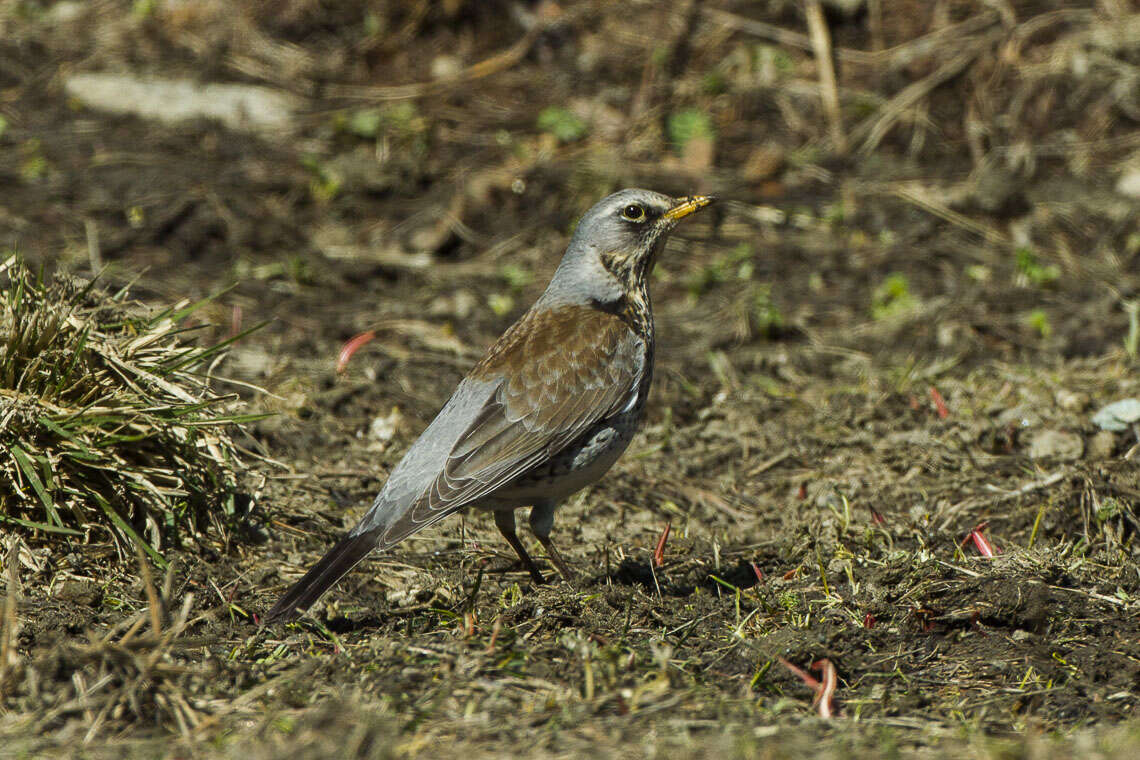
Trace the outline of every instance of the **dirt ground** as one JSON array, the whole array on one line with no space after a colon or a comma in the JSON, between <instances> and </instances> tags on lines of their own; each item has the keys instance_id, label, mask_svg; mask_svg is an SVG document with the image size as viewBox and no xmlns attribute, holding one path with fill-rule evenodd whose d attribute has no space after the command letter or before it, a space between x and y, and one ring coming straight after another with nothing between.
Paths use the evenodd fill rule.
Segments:
<instances>
[{"instance_id":1,"label":"dirt ground","mask_svg":"<svg viewBox=\"0 0 1140 760\"><path fill-rule=\"evenodd\" d=\"M213 340L265 320L221 365L244 410L276 413L246 427L244 486L252 507L241 524L164 550L173 567L149 582L111 547L23 536L17 633L0 688L0 757L282 757L534 756L1127 758L1140 753L1140 586L1138 428L1102 431L1091 416L1108 403L1139 396L1140 222L1140 10L1133 2L824 2L818 29L809 3L406 2L161 0L1 1L0 13L0 244L36 263L131 289L156 307L230 288L202 317ZM645 428L610 475L560 508L554 535L583 579L535 588L485 515L454 517L363 563L298 624L262 629L253 620L362 513L392 467L487 345L543 291L578 215L606 193L630 185L724 199L675 234L653 277L659 360ZM268 128L203 118L147 117L92 106L77 75L93 73L266 87L293 103L289 123ZM824 719L794 667L824 660L836 666L835 717ZM342 342L367 328L377 334L339 377L333 369ZM652 553L670 525L661 567Z\"/></svg>"}]
</instances>

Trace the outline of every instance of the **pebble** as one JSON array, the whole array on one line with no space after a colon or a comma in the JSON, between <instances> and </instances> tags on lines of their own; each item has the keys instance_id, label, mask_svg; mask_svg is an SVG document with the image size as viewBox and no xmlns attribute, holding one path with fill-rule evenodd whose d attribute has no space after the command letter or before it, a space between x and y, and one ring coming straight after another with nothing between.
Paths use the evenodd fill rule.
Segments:
<instances>
[{"instance_id":1,"label":"pebble","mask_svg":"<svg viewBox=\"0 0 1140 760\"><path fill-rule=\"evenodd\" d=\"M1111 458L1115 454L1117 436L1113 432L1107 431L1100 431L1092 436L1088 443L1088 458L1091 460L1103 460Z\"/></svg>"},{"instance_id":2,"label":"pebble","mask_svg":"<svg viewBox=\"0 0 1140 760\"><path fill-rule=\"evenodd\" d=\"M293 114L304 102L289 93L261 86L241 84L211 84L189 79L167 79L111 73L76 73L64 78L64 88L68 96L91 108L174 124L201 118L217 120L233 130L272 132L286 131L294 127Z\"/></svg>"},{"instance_id":3,"label":"pebble","mask_svg":"<svg viewBox=\"0 0 1140 760\"><path fill-rule=\"evenodd\" d=\"M1032 437L1029 444L1028 454L1031 459L1052 459L1064 461L1072 461L1080 458L1084 450L1084 442L1080 435L1071 432L1045 429L1037 432Z\"/></svg>"},{"instance_id":4,"label":"pebble","mask_svg":"<svg viewBox=\"0 0 1140 760\"><path fill-rule=\"evenodd\" d=\"M1121 175L1116 186L1116 191L1121 194L1133 198L1140 198L1140 168L1125 172Z\"/></svg>"},{"instance_id":5,"label":"pebble","mask_svg":"<svg viewBox=\"0 0 1140 760\"><path fill-rule=\"evenodd\" d=\"M1103 430L1118 432L1125 430L1131 425L1140 421L1140 400L1133 398L1129 398L1115 402L1104 407L1092 416L1092 422Z\"/></svg>"},{"instance_id":6,"label":"pebble","mask_svg":"<svg viewBox=\"0 0 1140 760\"><path fill-rule=\"evenodd\" d=\"M1029 406L1019 406L1004 410L997 418L998 425L1002 427L1012 427L1019 430L1025 430L1039 426L1042 422L1042 417Z\"/></svg>"},{"instance_id":7,"label":"pebble","mask_svg":"<svg viewBox=\"0 0 1140 760\"><path fill-rule=\"evenodd\" d=\"M1055 394L1055 400L1059 408L1065 411L1077 413L1082 412L1088 403L1088 398L1085 394L1071 391L1067 389L1058 389Z\"/></svg>"}]
</instances>

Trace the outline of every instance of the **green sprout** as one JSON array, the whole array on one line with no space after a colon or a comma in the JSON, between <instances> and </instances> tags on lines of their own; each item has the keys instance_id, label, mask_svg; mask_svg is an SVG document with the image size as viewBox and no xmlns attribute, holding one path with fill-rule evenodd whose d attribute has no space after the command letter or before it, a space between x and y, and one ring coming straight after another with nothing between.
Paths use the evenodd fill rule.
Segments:
<instances>
[{"instance_id":1,"label":"green sprout","mask_svg":"<svg viewBox=\"0 0 1140 760\"><path fill-rule=\"evenodd\" d=\"M902 273L891 273L884 280L873 292L871 312L874 319L883 319L912 310L917 304L917 299L911 294L908 281Z\"/></svg>"},{"instance_id":2,"label":"green sprout","mask_svg":"<svg viewBox=\"0 0 1140 760\"><path fill-rule=\"evenodd\" d=\"M1042 338L1046 339L1050 337L1053 331L1049 319L1048 314L1042 309L1035 309L1028 314L1025 320L1027 325L1036 331Z\"/></svg>"},{"instance_id":3,"label":"green sprout","mask_svg":"<svg viewBox=\"0 0 1140 760\"><path fill-rule=\"evenodd\" d=\"M1032 249L1025 247L1020 247L1015 251L1017 270L1033 285L1037 287L1045 287L1054 283L1060 277L1060 269L1056 264L1042 265Z\"/></svg>"},{"instance_id":4,"label":"green sprout","mask_svg":"<svg viewBox=\"0 0 1140 760\"><path fill-rule=\"evenodd\" d=\"M671 114L667 119L666 130L669 141L674 145L677 152L682 153L686 144L697 138L712 139L714 132L710 117L703 111L697 108L687 108Z\"/></svg>"},{"instance_id":5,"label":"green sprout","mask_svg":"<svg viewBox=\"0 0 1140 760\"><path fill-rule=\"evenodd\" d=\"M573 142L581 139L587 134L588 130L586 123L571 111L561 107L553 106L542 109L537 120L537 128L541 131L553 135L559 142L566 143Z\"/></svg>"}]
</instances>

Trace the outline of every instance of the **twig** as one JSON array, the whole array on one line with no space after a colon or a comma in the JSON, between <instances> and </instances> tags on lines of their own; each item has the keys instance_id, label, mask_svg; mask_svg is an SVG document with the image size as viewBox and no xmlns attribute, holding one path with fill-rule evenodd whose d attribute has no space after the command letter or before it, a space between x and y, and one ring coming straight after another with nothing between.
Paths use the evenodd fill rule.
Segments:
<instances>
[{"instance_id":1,"label":"twig","mask_svg":"<svg viewBox=\"0 0 1140 760\"><path fill-rule=\"evenodd\" d=\"M159 598L153 580L152 574L141 547L135 542L136 556L148 603L151 626L153 634L157 640L161 636L162 630Z\"/></svg>"},{"instance_id":2,"label":"twig","mask_svg":"<svg viewBox=\"0 0 1140 760\"><path fill-rule=\"evenodd\" d=\"M435 81L389 86L353 86L349 85L333 86L329 88L329 94L334 97L368 100L405 100L443 93L477 79L484 78L512 67L523 59L546 26L542 24L536 24L513 45L505 50L474 64L453 77Z\"/></svg>"},{"instance_id":3,"label":"twig","mask_svg":"<svg viewBox=\"0 0 1140 760\"><path fill-rule=\"evenodd\" d=\"M88 218L84 222L89 261L92 272L99 273L103 268L103 261L100 244L98 227L96 222L92 219Z\"/></svg>"},{"instance_id":4,"label":"twig","mask_svg":"<svg viewBox=\"0 0 1140 760\"><path fill-rule=\"evenodd\" d=\"M15 639L18 621L17 616L19 588L18 566L20 541L18 536L13 536L10 542L10 546L6 562L7 578L5 600L0 638L0 695L2 695L4 683L12 659L12 646Z\"/></svg>"},{"instance_id":5,"label":"twig","mask_svg":"<svg viewBox=\"0 0 1140 760\"><path fill-rule=\"evenodd\" d=\"M664 555L665 547L671 531L671 521L668 521L659 539L654 552L653 559L656 567L661 567L664 563Z\"/></svg>"},{"instance_id":6,"label":"twig","mask_svg":"<svg viewBox=\"0 0 1140 760\"><path fill-rule=\"evenodd\" d=\"M868 23L870 34L872 48L876 54L880 52L885 48L885 43L882 8L882 0L868 0L867 6L868 10Z\"/></svg>"},{"instance_id":7,"label":"twig","mask_svg":"<svg viewBox=\"0 0 1140 760\"><path fill-rule=\"evenodd\" d=\"M820 82L822 104L829 122L831 137L835 150L839 154L846 154L847 146L846 138L843 130L839 99L834 68L832 62L832 50L830 37L819 0L806 0L806 17L814 54L816 58Z\"/></svg>"},{"instance_id":8,"label":"twig","mask_svg":"<svg viewBox=\"0 0 1140 760\"><path fill-rule=\"evenodd\" d=\"M902 43L891 48L869 52L841 47L834 48L835 59L845 63L869 67L886 65L895 67L905 65L945 44L958 44L961 40L986 29L1000 20L999 14L991 11L978 14L955 24L943 27L920 37ZM719 9L705 7L700 10L707 17L727 27L788 47L810 51L814 49L810 36Z\"/></svg>"},{"instance_id":9,"label":"twig","mask_svg":"<svg viewBox=\"0 0 1140 760\"><path fill-rule=\"evenodd\" d=\"M725 26L775 43L808 51L813 50L813 43L809 36L770 24L741 16L730 12L702 6L701 11L703 15ZM838 47L835 52L838 59L845 62L869 65L874 64L878 56L862 51Z\"/></svg>"},{"instance_id":10,"label":"twig","mask_svg":"<svg viewBox=\"0 0 1140 760\"><path fill-rule=\"evenodd\" d=\"M792 456L793 450L788 448L761 463L752 470L747 473L747 477L754 477L776 466Z\"/></svg>"},{"instance_id":11,"label":"twig","mask_svg":"<svg viewBox=\"0 0 1140 760\"><path fill-rule=\"evenodd\" d=\"M1001 501L1007 501L1032 492L1052 485L1063 479L1068 473L1062 470L1051 474L1040 480L1032 482L1012 491L1001 491L995 487L990 485L986 486L987 490L995 491L1002 494L1000 498Z\"/></svg>"},{"instance_id":12,"label":"twig","mask_svg":"<svg viewBox=\"0 0 1140 760\"><path fill-rule=\"evenodd\" d=\"M991 243L997 245L1007 245L1011 242L1007 235L995 228L972 219L931 198L926 188L917 183L905 183L891 186L888 192L954 225L974 233Z\"/></svg>"},{"instance_id":13,"label":"twig","mask_svg":"<svg viewBox=\"0 0 1140 760\"><path fill-rule=\"evenodd\" d=\"M941 394L934 385L929 385L929 393L934 404L938 415L940 419L946 419L949 415L949 411L944 399Z\"/></svg>"}]
</instances>

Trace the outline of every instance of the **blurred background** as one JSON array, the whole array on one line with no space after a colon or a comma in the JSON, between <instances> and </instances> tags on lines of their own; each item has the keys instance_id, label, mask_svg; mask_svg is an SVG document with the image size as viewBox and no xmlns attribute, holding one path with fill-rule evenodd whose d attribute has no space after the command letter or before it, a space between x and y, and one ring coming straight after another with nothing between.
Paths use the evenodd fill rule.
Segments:
<instances>
[{"instance_id":1,"label":"blurred background","mask_svg":"<svg viewBox=\"0 0 1140 760\"><path fill-rule=\"evenodd\" d=\"M432 316L435 323L458 318L461 332L518 313L545 284L577 215L606 193L626 185L674 193L715 192L727 199L717 217L683 233L702 244L665 258L657 291L667 313L699 326L699 336L665 331L674 345L830 334L864 326L863 348L938 347L958 355L1094 354L1120 344L1128 329L1127 304L1135 295L1140 187L1140 19L1130 2L780 2L584 3L139 0L135 2L5 0L0 6L0 243L74 272L110 267L110 273L164 299L193 296L238 282L226 305L312 337L343 337L379 319ZM924 312L898 339L873 319L913 304Z\"/></svg>"},{"instance_id":2,"label":"blurred background","mask_svg":"<svg viewBox=\"0 0 1140 760\"><path fill-rule=\"evenodd\" d=\"M1136 395L1140 318L1140 6L1127 0L903 0L604 2L504 0L0 0L0 250L17 250L33 264L123 286L154 307L226 291L194 317L214 340L269 322L234 348L223 374L269 393L235 385L249 409L277 413L248 427L269 463L254 499L261 531L190 565L201 585L223 566L246 610L261 609L357 515L469 366L546 286L579 215L608 192L635 185L673 194L717 193L724 201L677 230L653 277L660 349L648 429L607 481L565 508L558 527L574 560L645 592L633 608L683 635L696 666L679 703L704 720L775 698L754 659L829 656L842 665L848 697L869 715L891 715L890 698L921 725L1018 729L1025 710L1052 728L1129 717L1136 701L1134 617L1140 582L1129 570L1136 517L1135 427L1103 428L1089 419L1103 403ZM330 599L364 600L378 609L458 609L470 582L459 563L502 554L494 529L475 518L441 525L346 582ZM960 539L985 519L1000 542L1057 551L947 580L926 558L960 559ZM712 564L735 584L782 583L744 640L717 650L724 626L743 625L705 595ZM909 647L916 632L968 630L985 608L984 624L1011 634L931 658ZM842 513L850 507L892 534L889 549L864 536L856 586ZM1086 648L1055 653L1025 643L1062 604L1075 606L1065 634ZM350 649L404 640L414 626L387 619L340 631ZM622 626L563 589L548 606L578 605L583 637L622 638ZM955 680L968 701L920 699L890 670ZM1001 596L1033 581L1063 577L1100 597L1048 594L1032 602ZM675 586L639 570L671 519ZM531 652L561 689L582 692L582 669L563 669L536 636ZM186 687L202 701L231 698L259 678L231 671L215 685ZM401 694L400 679L376 673L370 689L424 705L438 697L425 680ZM367 329L376 333L339 378L333 368L342 342ZM355 679L332 661L310 688L326 697ZM464 708L448 704L438 734L465 735ZM532 620L534 603L514 600L503 630ZM1093 545L1106 552L1095 568L1066 564ZM489 715L515 715L526 698L479 707ZM454 622L434 618L415 629L422 643ZM790 692L800 683L776 666L769 675ZM210 633L233 645L243 636L219 623ZM827 561L834 587L813 586ZM79 628L111 620L84 611ZM867 649L899 651L887 665ZM1030 660L1029 673L998 664ZM852 594L839 599L845 566Z\"/></svg>"}]
</instances>

